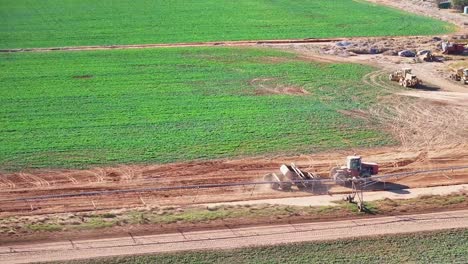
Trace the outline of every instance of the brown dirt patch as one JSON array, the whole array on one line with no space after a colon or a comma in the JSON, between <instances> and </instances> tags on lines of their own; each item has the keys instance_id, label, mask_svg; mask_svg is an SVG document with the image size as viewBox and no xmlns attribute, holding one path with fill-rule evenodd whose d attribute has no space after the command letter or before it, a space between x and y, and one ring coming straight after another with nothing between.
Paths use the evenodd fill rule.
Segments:
<instances>
[{"instance_id":1,"label":"brown dirt patch","mask_svg":"<svg viewBox=\"0 0 468 264\"><path fill-rule=\"evenodd\" d=\"M296 87L282 87L280 88L260 88L255 90L255 94L258 95L273 95L277 94L290 95L306 95L310 94L308 91L302 88Z\"/></svg>"},{"instance_id":2,"label":"brown dirt patch","mask_svg":"<svg viewBox=\"0 0 468 264\"><path fill-rule=\"evenodd\" d=\"M288 85L281 84L277 78L255 78L248 83L256 89L254 91L255 95L309 95L310 92L301 87L292 86Z\"/></svg>"},{"instance_id":3,"label":"brown dirt patch","mask_svg":"<svg viewBox=\"0 0 468 264\"><path fill-rule=\"evenodd\" d=\"M369 120L370 116L368 112L361 110L357 109L354 109L350 110L337 110L338 112L342 114L350 117L357 118L365 120Z\"/></svg>"},{"instance_id":4,"label":"brown dirt patch","mask_svg":"<svg viewBox=\"0 0 468 264\"><path fill-rule=\"evenodd\" d=\"M156 192L126 193L77 197L62 199L35 200L27 201L14 199L36 196L60 194L77 194L85 191L120 190L206 184L212 184L261 181L266 173L278 172L281 164L294 163L305 170L327 177L331 167L344 164L345 157L354 153L361 154L365 160L379 163L382 174L455 166L463 166L468 164L468 145L460 144L421 150L402 148L356 149L319 153L319 154L283 157L265 158L260 157L229 160L202 161L157 165L139 165L87 169L89 170L38 170L16 173L0 174L0 178L7 181L0 181L0 200L2 204L0 211L0 217L19 215L38 215L51 213L102 210L148 206L177 206L257 199L264 199L309 196L314 194L295 189L291 192L274 191L263 186L247 186L206 189L177 190ZM454 171L443 174L437 173L399 179L398 184L414 187L468 183L468 171ZM349 191L349 188L333 185L326 185L327 190L334 194Z\"/></svg>"}]
</instances>

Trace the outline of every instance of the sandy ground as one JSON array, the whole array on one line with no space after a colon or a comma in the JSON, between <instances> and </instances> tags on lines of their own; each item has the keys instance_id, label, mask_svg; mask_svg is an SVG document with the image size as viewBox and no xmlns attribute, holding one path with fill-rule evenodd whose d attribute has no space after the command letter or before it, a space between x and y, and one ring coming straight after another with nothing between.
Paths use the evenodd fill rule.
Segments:
<instances>
[{"instance_id":1,"label":"sandy ground","mask_svg":"<svg viewBox=\"0 0 468 264\"><path fill-rule=\"evenodd\" d=\"M143 205L165 206L170 205L187 205L222 202L308 196L329 193L350 192L349 188L333 184L325 184L317 190L284 192L271 190L268 186L229 187L198 190L180 190L83 197L29 201L6 200L42 195L69 193L79 193L85 191L114 190L123 190L133 188L144 188L204 184L261 181L266 173L279 172L280 164L293 162L302 169L327 177L330 168L344 162L345 155L362 154L365 160L378 162L381 167L381 174L468 165L468 148L466 144L455 144L443 148L439 147L432 149L426 148L405 150L403 147L370 149L356 149L328 152L318 154L268 158L252 158L193 162L161 165L112 167L87 170L57 171L36 171L32 173L24 172L2 175L3 185L0 190L1 216L42 214L49 213L112 209L126 207L139 207ZM432 173L388 180L387 189L415 188L468 183L468 169L444 173ZM378 190L385 187L376 185L372 187Z\"/></svg>"},{"instance_id":2,"label":"sandy ground","mask_svg":"<svg viewBox=\"0 0 468 264\"><path fill-rule=\"evenodd\" d=\"M12 246L8 247L0 247L0 263L26 263L42 261L58 261L110 256L130 255L195 250L229 249L243 247L270 245L284 243L329 240L402 233L408 233L439 230L454 228L468 228L468 210L415 215L396 216L355 220L282 225L190 232L183 232L160 235L124 237L116 239L102 239Z\"/></svg>"},{"instance_id":3,"label":"sandy ground","mask_svg":"<svg viewBox=\"0 0 468 264\"><path fill-rule=\"evenodd\" d=\"M364 192L364 201L371 201L382 200L386 198L391 199L409 199L424 195L447 195L459 192L468 192L468 184L462 184L458 185L443 186L423 188L402 189L387 191ZM257 205L264 204L298 206L336 206L338 201L342 201L344 197L343 195L316 195L318 196L269 199L219 203L207 204L207 206L236 205Z\"/></svg>"}]
</instances>

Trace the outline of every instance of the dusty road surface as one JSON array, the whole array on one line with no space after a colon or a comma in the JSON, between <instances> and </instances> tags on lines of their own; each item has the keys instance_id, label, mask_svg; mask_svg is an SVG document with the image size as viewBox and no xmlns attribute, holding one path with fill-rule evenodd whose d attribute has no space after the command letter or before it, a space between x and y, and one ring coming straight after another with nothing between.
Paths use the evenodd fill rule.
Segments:
<instances>
[{"instance_id":1,"label":"dusty road surface","mask_svg":"<svg viewBox=\"0 0 468 264\"><path fill-rule=\"evenodd\" d=\"M271 245L282 243L328 240L379 235L428 231L456 228L468 228L468 210L415 215L396 216L356 220L268 226L219 230L187 232L159 235L126 237L110 239L104 239L23 245L4 247L0 247L0 263L27 263L41 261L57 261L112 256L169 252L191 250L225 249L254 246Z\"/></svg>"},{"instance_id":2,"label":"dusty road surface","mask_svg":"<svg viewBox=\"0 0 468 264\"><path fill-rule=\"evenodd\" d=\"M443 196L461 192L468 192L468 184L461 184L459 185L439 186L435 187L419 188L396 190L386 191L364 192L364 199L366 202L386 199L406 199L417 198L418 196L431 195L439 195ZM278 205L301 206L336 206L338 201L343 201L344 195L336 194L338 195L319 195L307 197L300 197L282 198L258 200L232 202L208 204L206 206L236 205L246 205L265 204Z\"/></svg>"}]
</instances>

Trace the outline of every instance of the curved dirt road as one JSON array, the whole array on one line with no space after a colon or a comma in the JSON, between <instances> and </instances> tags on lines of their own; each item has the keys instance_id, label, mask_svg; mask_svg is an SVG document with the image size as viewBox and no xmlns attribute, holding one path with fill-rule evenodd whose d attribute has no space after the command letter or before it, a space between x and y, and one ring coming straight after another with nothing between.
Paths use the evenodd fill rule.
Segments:
<instances>
[{"instance_id":1,"label":"curved dirt road","mask_svg":"<svg viewBox=\"0 0 468 264\"><path fill-rule=\"evenodd\" d=\"M70 241L54 243L23 245L7 247L0 247L0 263L26 263L42 261L58 261L111 256L156 253L192 250L227 249L234 248L297 242L326 240L403 233L408 233L456 228L468 228L468 210L455 211L416 215L396 216L367 219L285 225L203 231L146 236L131 236L119 238L81 241Z\"/></svg>"}]
</instances>

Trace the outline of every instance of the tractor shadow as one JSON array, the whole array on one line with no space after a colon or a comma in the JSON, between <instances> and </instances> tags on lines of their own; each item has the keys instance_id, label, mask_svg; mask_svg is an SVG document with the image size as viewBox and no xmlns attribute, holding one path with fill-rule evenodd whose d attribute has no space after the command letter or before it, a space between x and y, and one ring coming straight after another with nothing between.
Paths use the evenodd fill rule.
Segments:
<instances>
[{"instance_id":1,"label":"tractor shadow","mask_svg":"<svg viewBox=\"0 0 468 264\"><path fill-rule=\"evenodd\" d=\"M423 84L421 84L414 88L417 90L428 91L439 91L440 89L441 88L433 85Z\"/></svg>"},{"instance_id":2,"label":"tractor shadow","mask_svg":"<svg viewBox=\"0 0 468 264\"><path fill-rule=\"evenodd\" d=\"M396 183L386 182L374 182L367 186L363 186L362 189L364 191L388 191L392 192L396 194L408 194L410 193L407 189L411 188L406 185ZM325 184L315 183L312 187L304 188L298 188L296 187L294 191L304 192L316 195L330 195L330 190L337 184ZM340 188L344 188L350 191L352 190L351 184L340 184Z\"/></svg>"},{"instance_id":3,"label":"tractor shadow","mask_svg":"<svg viewBox=\"0 0 468 264\"><path fill-rule=\"evenodd\" d=\"M408 194L410 193L407 189L411 188L410 187L406 185L396 183L386 182L376 182L371 185L363 188L364 191L388 191L392 192L396 194Z\"/></svg>"}]
</instances>

